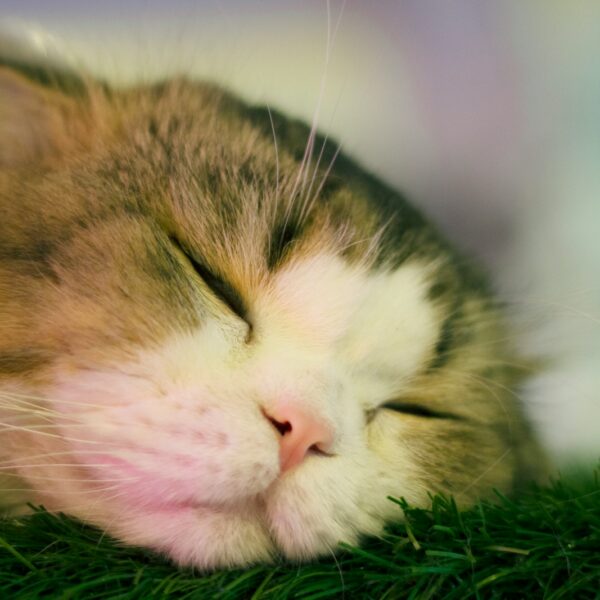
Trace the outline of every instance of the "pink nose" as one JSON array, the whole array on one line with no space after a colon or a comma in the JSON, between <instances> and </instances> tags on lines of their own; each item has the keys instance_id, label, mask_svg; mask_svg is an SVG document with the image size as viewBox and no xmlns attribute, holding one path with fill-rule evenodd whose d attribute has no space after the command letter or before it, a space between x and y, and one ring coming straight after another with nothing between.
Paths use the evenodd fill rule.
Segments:
<instances>
[{"instance_id":1,"label":"pink nose","mask_svg":"<svg viewBox=\"0 0 600 600\"><path fill-rule=\"evenodd\" d=\"M328 453L333 441L333 435L329 427L308 413L288 404L282 404L272 409L264 414L277 430L281 436L280 441L280 465L282 473L291 469L301 463L310 450L315 450L322 453Z\"/></svg>"}]
</instances>

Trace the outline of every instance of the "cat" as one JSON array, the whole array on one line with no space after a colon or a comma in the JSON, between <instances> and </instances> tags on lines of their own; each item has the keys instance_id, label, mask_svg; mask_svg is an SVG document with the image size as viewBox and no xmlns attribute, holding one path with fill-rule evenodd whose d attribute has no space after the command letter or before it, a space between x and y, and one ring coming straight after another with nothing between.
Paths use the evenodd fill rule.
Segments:
<instances>
[{"instance_id":1,"label":"cat","mask_svg":"<svg viewBox=\"0 0 600 600\"><path fill-rule=\"evenodd\" d=\"M340 542L355 544L402 516L389 495L426 507L432 492L452 493L461 507L492 494L493 488L509 493L542 471L543 458L515 394L531 364L513 348L511 332L485 275L447 243L431 223L400 194L375 178L308 126L267 108L247 104L214 85L176 77L158 84L119 89L86 78L5 62L0 71L0 402L3 504L5 511L19 512L28 501L98 526L125 543L149 547L177 563L207 569L284 559L305 560L333 551Z\"/></svg>"}]
</instances>

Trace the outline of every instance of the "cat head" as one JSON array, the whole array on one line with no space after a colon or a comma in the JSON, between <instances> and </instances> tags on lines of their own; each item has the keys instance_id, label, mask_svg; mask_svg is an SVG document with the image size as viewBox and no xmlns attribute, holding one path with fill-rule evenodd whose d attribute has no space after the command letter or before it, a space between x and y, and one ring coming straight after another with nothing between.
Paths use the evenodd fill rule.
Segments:
<instances>
[{"instance_id":1,"label":"cat head","mask_svg":"<svg viewBox=\"0 0 600 600\"><path fill-rule=\"evenodd\" d=\"M249 106L214 86L178 80L119 91L89 81L75 91L37 84L10 67L0 72L0 398L2 458L31 494L27 498L101 526L123 541L162 550L179 563L207 567L245 564L277 556L304 560L382 530L387 521L401 517L388 495L427 505L430 492L451 493L467 504L497 488L510 492L536 455L514 392L520 376L499 307L479 272L459 257L404 198L367 173L312 130L273 111Z\"/></svg>"}]
</instances>

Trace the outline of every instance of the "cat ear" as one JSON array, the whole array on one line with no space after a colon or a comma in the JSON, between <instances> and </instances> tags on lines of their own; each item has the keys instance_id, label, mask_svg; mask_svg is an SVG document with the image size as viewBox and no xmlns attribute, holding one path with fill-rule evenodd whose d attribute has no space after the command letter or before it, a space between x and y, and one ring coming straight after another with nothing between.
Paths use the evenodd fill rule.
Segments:
<instances>
[{"instance_id":1,"label":"cat ear","mask_svg":"<svg viewBox=\"0 0 600 600\"><path fill-rule=\"evenodd\" d=\"M25 166L33 163L50 164L57 162L73 151L85 141L86 132L90 124L82 105L82 100L68 94L58 87L46 86L31 80L15 69L7 66L0 66L0 167L14 167Z\"/></svg>"},{"instance_id":2,"label":"cat ear","mask_svg":"<svg viewBox=\"0 0 600 600\"><path fill-rule=\"evenodd\" d=\"M89 86L58 40L43 31L23 23L0 19L0 168L26 166L34 163L41 164L58 162L75 149L83 141L90 122Z\"/></svg>"}]
</instances>

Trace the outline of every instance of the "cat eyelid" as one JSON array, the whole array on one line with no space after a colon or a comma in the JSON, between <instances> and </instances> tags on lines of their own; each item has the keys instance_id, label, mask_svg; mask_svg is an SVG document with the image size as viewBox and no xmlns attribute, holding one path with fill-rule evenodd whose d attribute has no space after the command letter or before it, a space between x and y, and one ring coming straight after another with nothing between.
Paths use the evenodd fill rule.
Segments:
<instances>
[{"instance_id":1,"label":"cat eyelid","mask_svg":"<svg viewBox=\"0 0 600 600\"><path fill-rule=\"evenodd\" d=\"M377 408L380 409L386 409L403 414L418 417L429 419L458 420L464 420L461 416L449 412L436 410L424 406L419 404L408 401L388 401Z\"/></svg>"},{"instance_id":2,"label":"cat eyelid","mask_svg":"<svg viewBox=\"0 0 600 600\"><path fill-rule=\"evenodd\" d=\"M169 236L170 242L177 248L180 253L184 255L197 274L203 281L216 297L220 299L232 312L249 325L246 306L238 292L228 283L213 273L205 266L195 259L194 257L177 238L173 236Z\"/></svg>"}]
</instances>

